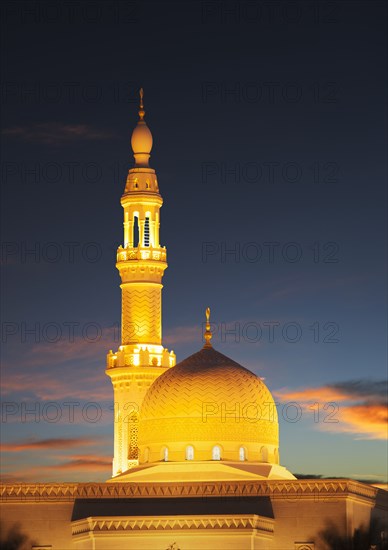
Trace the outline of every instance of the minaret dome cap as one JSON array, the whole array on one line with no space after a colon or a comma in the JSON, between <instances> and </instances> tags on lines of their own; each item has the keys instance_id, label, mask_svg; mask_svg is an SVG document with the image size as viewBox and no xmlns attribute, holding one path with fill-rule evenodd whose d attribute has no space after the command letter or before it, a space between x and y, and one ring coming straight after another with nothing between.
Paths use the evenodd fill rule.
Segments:
<instances>
[{"instance_id":1,"label":"minaret dome cap","mask_svg":"<svg viewBox=\"0 0 388 550\"><path fill-rule=\"evenodd\" d=\"M132 134L131 141L131 146L134 154L136 166L143 167L148 167L149 158L153 143L152 135L144 119L145 113L143 103L143 90L141 87L140 92L140 98L139 121Z\"/></svg>"}]
</instances>

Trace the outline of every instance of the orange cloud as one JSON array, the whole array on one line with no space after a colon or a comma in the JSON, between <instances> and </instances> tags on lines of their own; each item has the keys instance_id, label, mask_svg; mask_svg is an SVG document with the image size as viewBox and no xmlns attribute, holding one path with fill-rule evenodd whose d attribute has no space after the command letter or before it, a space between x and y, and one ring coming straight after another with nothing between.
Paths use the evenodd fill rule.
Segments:
<instances>
[{"instance_id":1,"label":"orange cloud","mask_svg":"<svg viewBox=\"0 0 388 550\"><path fill-rule=\"evenodd\" d=\"M386 381L361 380L352 380L313 388L309 387L297 390L281 389L273 393L283 401L294 401L307 410L317 403L322 407L326 404L333 403L339 407L331 418L339 421L337 422L330 419L325 421L334 410L328 407L322 421L316 424L318 429L340 433L351 433L365 439L386 439L388 434L388 419L386 399Z\"/></svg>"},{"instance_id":2,"label":"orange cloud","mask_svg":"<svg viewBox=\"0 0 388 550\"><path fill-rule=\"evenodd\" d=\"M387 405L379 404L374 405L368 404L363 404L344 407L341 414L343 420L347 426L349 432L360 433L360 428L362 428L362 433L369 435L371 439L381 439L386 440L388 435L388 428L387 424L388 420Z\"/></svg>"},{"instance_id":3,"label":"orange cloud","mask_svg":"<svg viewBox=\"0 0 388 550\"><path fill-rule=\"evenodd\" d=\"M291 401L295 401L303 403L307 401L311 404L315 402L334 402L348 399L347 394L343 391L326 386L322 387L312 388L306 388L299 390L290 390L284 389L272 392L278 397L284 400Z\"/></svg>"},{"instance_id":4,"label":"orange cloud","mask_svg":"<svg viewBox=\"0 0 388 550\"><path fill-rule=\"evenodd\" d=\"M3 452L16 452L28 450L58 449L65 449L83 446L92 446L100 443L101 441L96 442L95 439L82 437L78 438L57 438L38 440L28 440L12 443L1 444L0 449Z\"/></svg>"},{"instance_id":5,"label":"orange cloud","mask_svg":"<svg viewBox=\"0 0 388 550\"><path fill-rule=\"evenodd\" d=\"M47 466L43 466L42 469L46 469L60 471L97 471L110 472L112 465L112 459L108 457L102 457L98 458L94 455L76 455L70 460L59 464L55 464Z\"/></svg>"},{"instance_id":6,"label":"orange cloud","mask_svg":"<svg viewBox=\"0 0 388 550\"><path fill-rule=\"evenodd\" d=\"M53 481L57 482L66 481L85 481L85 471L88 475L88 481L92 480L97 482L106 480L111 474L112 461L110 457L90 455L71 455L68 460L55 464L29 466L19 470L10 470L7 472L2 472L1 479L2 483L39 482L48 482Z\"/></svg>"}]
</instances>

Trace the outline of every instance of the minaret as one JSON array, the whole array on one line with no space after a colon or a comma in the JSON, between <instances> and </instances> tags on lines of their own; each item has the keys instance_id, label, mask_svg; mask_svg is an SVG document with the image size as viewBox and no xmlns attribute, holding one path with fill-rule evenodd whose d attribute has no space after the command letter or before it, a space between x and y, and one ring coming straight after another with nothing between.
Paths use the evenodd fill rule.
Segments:
<instances>
[{"instance_id":1,"label":"minaret","mask_svg":"<svg viewBox=\"0 0 388 550\"><path fill-rule=\"evenodd\" d=\"M170 352L162 346L161 298L163 273L167 267L166 248L160 246L159 238L160 218L159 212L163 202L159 189L155 171L148 165L153 142L152 135L144 119L143 90L140 89L140 106L138 123L132 134L131 143L136 164L129 170L124 193L121 200L124 211L124 244L118 248L116 266L120 273L122 294L122 312L121 345L116 353L110 351L107 357L107 374L111 379L114 391L114 443L113 476L118 475L138 464L138 418L140 407L146 392L154 380L167 369L175 365L176 359L174 352Z\"/></svg>"}]
</instances>

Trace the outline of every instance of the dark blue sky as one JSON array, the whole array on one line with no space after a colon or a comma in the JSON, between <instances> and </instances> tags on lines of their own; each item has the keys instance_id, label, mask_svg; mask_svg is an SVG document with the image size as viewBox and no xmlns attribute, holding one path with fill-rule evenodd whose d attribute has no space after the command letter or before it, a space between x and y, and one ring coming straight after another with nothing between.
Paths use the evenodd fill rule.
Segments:
<instances>
[{"instance_id":1,"label":"dark blue sky","mask_svg":"<svg viewBox=\"0 0 388 550\"><path fill-rule=\"evenodd\" d=\"M296 400L303 409L301 422L284 421L281 430L282 462L295 472L386 478L381 392L375 390L386 377L386 59L386 9L383 2L188 2L184 3L132 2L49 3L21 2L3 4L2 171L2 318L4 399L17 405L5 424L6 442L78 437L90 432L90 423L22 422L21 403L73 398L80 401L112 399L109 379L104 376L105 352L114 346L120 314L119 276L114 266L116 246L122 242L122 211L120 200L131 161L130 136L137 119L137 95L140 85L145 89L146 119L155 139L150 164L156 169L164 204L161 215L161 243L167 247L169 267L164 277L163 324L166 345L176 351L179 360L200 348L205 306L211 306L215 347L264 377L270 389L286 402ZM339 424L315 422L309 404L337 403ZM110 460L112 430L109 418L92 428L101 453ZM5 454L6 475L20 476L24 459ZM37 453L35 478L62 477L60 469L46 472ZM72 475L92 475L93 467L82 454L83 472L64 466ZM24 332L37 325L37 337ZM61 459L51 455L54 466ZM342 384L339 394L333 385Z\"/></svg>"}]
</instances>

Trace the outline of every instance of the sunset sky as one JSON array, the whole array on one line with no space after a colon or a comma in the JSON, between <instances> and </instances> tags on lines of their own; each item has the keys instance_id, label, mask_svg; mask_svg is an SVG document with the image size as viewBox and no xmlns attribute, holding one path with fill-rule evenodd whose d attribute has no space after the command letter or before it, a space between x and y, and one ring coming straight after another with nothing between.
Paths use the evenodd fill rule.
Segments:
<instances>
[{"instance_id":1,"label":"sunset sky","mask_svg":"<svg viewBox=\"0 0 388 550\"><path fill-rule=\"evenodd\" d=\"M110 477L113 452L113 391L105 370L105 354L119 345L120 281L115 265L115 250L122 241L122 210L120 203L128 168L133 162L129 139L137 121L138 89L144 87L145 117L155 139L150 164L156 170L164 205L161 212L161 244L167 246L168 267L163 280L163 344L176 352L178 362L201 348L205 307L211 306L214 347L264 378L279 405L281 463L294 473L353 478L383 483L387 479L386 412L387 385L386 327L386 6L382 1L314 2L255 1L113 2L86 3L12 2L2 4L3 29L1 307L2 475L3 481L103 481Z\"/></svg>"}]
</instances>

